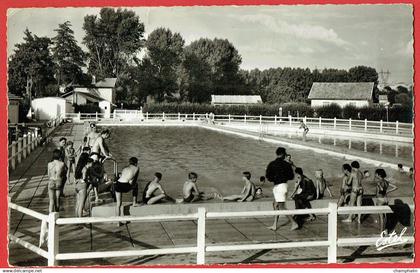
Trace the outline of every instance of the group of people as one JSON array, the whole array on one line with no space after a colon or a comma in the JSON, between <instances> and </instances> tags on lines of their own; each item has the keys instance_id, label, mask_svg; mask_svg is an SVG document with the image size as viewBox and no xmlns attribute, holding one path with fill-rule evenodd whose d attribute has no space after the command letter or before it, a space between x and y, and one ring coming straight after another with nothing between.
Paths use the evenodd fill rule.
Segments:
<instances>
[{"instance_id":1,"label":"group of people","mask_svg":"<svg viewBox=\"0 0 420 273\"><path fill-rule=\"evenodd\" d=\"M266 171L266 177L270 182L274 183L273 192L274 198L273 209L282 210L286 209L285 203L287 199L288 181L295 180L294 189L290 197L295 201L295 209L301 209L311 208L310 202L314 200L323 198L326 190L331 197L333 197L330 186L324 178L322 169L315 172L315 182L304 175L302 168L296 167L291 160L291 156L287 154L285 148L279 147L276 151L277 158L268 164ZM360 165L358 161L354 161L349 164L342 165L343 178L337 206L361 206L364 193L363 182L369 175L368 170L363 173L360 170ZM385 170L381 168L375 170L374 182L376 183L376 191L375 195L376 205L388 205L388 193L397 190L397 186L387 180L387 175ZM305 220L314 220L316 215L298 215L294 216L287 216L288 220L292 223L291 230L299 229L303 224ZM278 228L278 218L276 215L273 225L268 228L275 230ZM351 213L343 222L351 222L355 219ZM357 221L361 224L361 214L358 214ZM380 215L382 225L384 216Z\"/></svg>"},{"instance_id":2,"label":"group of people","mask_svg":"<svg viewBox=\"0 0 420 273\"><path fill-rule=\"evenodd\" d=\"M49 212L60 211L60 197L64 197L64 187L67 180L71 184L75 183L76 202L75 215L82 218L88 194L93 191L96 204L101 202L98 196L99 186L103 184L109 186L115 195L116 205L116 215L121 215L122 195L131 191L133 206L138 206L139 185L137 181L140 171L137 157L131 157L128 161L128 165L112 178L105 173L103 165L105 160L113 158L105 141L110 137L110 131L106 129L98 131L95 124L91 123L82 144L75 150L74 143L63 137L59 141L59 147L53 151L53 159L48 165ZM302 209L311 208L311 201L323 198L326 191L331 198L333 195L321 169L316 170L314 182L305 175L302 168L295 166L285 148L279 147L276 151L277 158L268 164L265 175L259 178L262 186L266 180L273 183L274 209L279 210L286 209L285 203L288 198L288 181L294 181L294 186L290 198L294 201L296 209ZM162 174L158 172L155 173L152 180L146 184L142 193L142 204L151 205L164 200L175 203L188 203L200 200L218 199L224 201L250 202L262 196L262 188L251 181L251 174L248 170L242 173L243 187L239 194L224 196L216 190L206 193L199 190L197 185L198 175L194 172L188 173L188 178L182 187L182 198L176 199L168 195L161 184ZM364 192L362 183L370 174L361 172L359 162L355 161L342 165L343 178L337 206L361 206ZM384 169L377 169L375 173L377 205L388 205L388 192L396 191L397 187L386 179L387 175ZM299 229L306 220L315 220L315 215L286 216L291 223L291 230ZM274 217L274 224L268 228L274 230L278 229L278 217ZM352 222L354 218L351 214L342 222ZM360 213L357 217L357 222L362 222ZM73 171L74 177L73 182L70 176Z\"/></svg>"}]
</instances>

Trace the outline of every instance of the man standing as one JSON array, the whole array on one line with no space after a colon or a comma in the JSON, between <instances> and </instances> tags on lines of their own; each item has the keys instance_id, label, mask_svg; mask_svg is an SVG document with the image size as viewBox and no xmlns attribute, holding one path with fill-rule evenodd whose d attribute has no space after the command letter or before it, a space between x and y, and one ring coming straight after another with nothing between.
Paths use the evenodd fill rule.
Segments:
<instances>
[{"instance_id":1,"label":"man standing","mask_svg":"<svg viewBox=\"0 0 420 273\"><path fill-rule=\"evenodd\" d=\"M101 131L100 136L96 138L92 148L91 158L95 161L98 161L102 163L104 159L112 157L106 144L105 140L109 138L110 136L110 132L108 129L104 129L106 130Z\"/></svg>"},{"instance_id":2,"label":"man standing","mask_svg":"<svg viewBox=\"0 0 420 273\"><path fill-rule=\"evenodd\" d=\"M60 151L59 160L63 162L64 163L64 167L63 168L65 169L66 173L63 175L62 180L60 184L60 197L65 197L64 192L64 186L68 179L67 172L67 166L65 165L66 159L66 155L65 148L67 143L67 139L64 137L63 137L59 139L59 145L58 150Z\"/></svg>"},{"instance_id":3,"label":"man standing","mask_svg":"<svg viewBox=\"0 0 420 273\"><path fill-rule=\"evenodd\" d=\"M276 151L277 158L273 161L268 164L266 171L266 177L270 182L274 183L273 192L274 197L273 208L276 210L286 210L285 204L287 196L287 181L293 179L294 175L292 167L289 163L284 160L286 155L286 149L282 147L278 147ZM291 215L287 215L287 217L292 223L291 230L295 230L299 228L298 224L296 222ZM276 215L274 218L274 224L268 228L274 231L277 229L278 216Z\"/></svg>"}]
</instances>

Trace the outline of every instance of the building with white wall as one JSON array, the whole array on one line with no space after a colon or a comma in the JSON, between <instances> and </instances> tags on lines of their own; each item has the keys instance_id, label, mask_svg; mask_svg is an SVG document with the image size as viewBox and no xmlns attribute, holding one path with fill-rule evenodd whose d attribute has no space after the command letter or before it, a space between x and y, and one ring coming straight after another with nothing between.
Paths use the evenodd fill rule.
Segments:
<instances>
[{"instance_id":1,"label":"building with white wall","mask_svg":"<svg viewBox=\"0 0 420 273\"><path fill-rule=\"evenodd\" d=\"M211 95L211 104L216 106L223 105L238 105L257 104L262 103L262 101L261 96L257 95Z\"/></svg>"},{"instance_id":2,"label":"building with white wall","mask_svg":"<svg viewBox=\"0 0 420 273\"><path fill-rule=\"evenodd\" d=\"M352 105L358 108L371 105L373 102L373 96L374 82L336 83L314 82L311 89L308 97L311 101L311 107L320 107L329 105L334 103L340 106L340 107L344 107L348 105Z\"/></svg>"},{"instance_id":3,"label":"building with white wall","mask_svg":"<svg viewBox=\"0 0 420 273\"><path fill-rule=\"evenodd\" d=\"M44 97L42 98L32 99L31 106L35 119L40 120L49 120L55 118L59 116L65 117L65 113L73 113L73 108L72 104L67 101L63 98L57 97Z\"/></svg>"},{"instance_id":4,"label":"building with white wall","mask_svg":"<svg viewBox=\"0 0 420 273\"><path fill-rule=\"evenodd\" d=\"M96 104L101 108L101 112L104 113L111 112L111 107L115 105L115 100L116 94L115 92L116 78L104 78L106 79L96 82L95 80L90 86L73 86L73 90L62 95L61 97L65 99L68 103L79 105L92 104Z\"/></svg>"}]
</instances>

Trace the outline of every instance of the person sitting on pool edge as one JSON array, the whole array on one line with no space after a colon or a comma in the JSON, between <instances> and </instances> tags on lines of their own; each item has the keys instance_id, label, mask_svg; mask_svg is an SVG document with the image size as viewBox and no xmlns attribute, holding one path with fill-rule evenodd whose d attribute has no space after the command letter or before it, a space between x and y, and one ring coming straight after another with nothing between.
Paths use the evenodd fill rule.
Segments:
<instances>
[{"instance_id":1,"label":"person sitting on pool edge","mask_svg":"<svg viewBox=\"0 0 420 273\"><path fill-rule=\"evenodd\" d=\"M315 172L315 180L316 194L315 199L323 199L325 191L326 189L330 197L334 197L333 196L330 189L328 184L323 175L323 171L324 170L320 169L316 171Z\"/></svg>"},{"instance_id":2,"label":"person sitting on pool edge","mask_svg":"<svg viewBox=\"0 0 420 273\"><path fill-rule=\"evenodd\" d=\"M241 194L237 195L232 195L224 197L222 197L222 201L228 200L229 201L233 201L242 202L246 201L249 202L254 200L256 195L256 188L254 183L250 181L251 175L251 173L247 171L246 170L243 174L242 180L243 180L245 184L241 192Z\"/></svg>"},{"instance_id":3,"label":"person sitting on pool edge","mask_svg":"<svg viewBox=\"0 0 420 273\"><path fill-rule=\"evenodd\" d=\"M184 183L183 188L183 199L180 199L176 200L176 203L188 203L200 200L206 201L212 199L217 198L221 199L222 197L220 193L216 192L208 193L200 192L197 186L197 181L198 175L194 172L190 172L188 175L188 180Z\"/></svg>"},{"instance_id":4,"label":"person sitting on pool edge","mask_svg":"<svg viewBox=\"0 0 420 273\"><path fill-rule=\"evenodd\" d=\"M133 206L137 206L138 186L137 182L139 173L138 160L136 157L131 157L129 160L129 165L121 170L121 175L118 179L115 185L115 192L117 207L117 216L120 216L121 211L122 199L122 193L126 193L132 191L133 202Z\"/></svg>"},{"instance_id":5,"label":"person sitting on pool edge","mask_svg":"<svg viewBox=\"0 0 420 273\"><path fill-rule=\"evenodd\" d=\"M164 199L166 199L172 202L175 202L174 199L167 195L165 191L163 189L160 183L160 182L162 178L162 174L158 172L156 172L152 181L148 182L145 187L143 193L143 202L145 205L149 205L154 204ZM155 195L156 190L157 190L161 191L159 195Z\"/></svg>"}]
</instances>

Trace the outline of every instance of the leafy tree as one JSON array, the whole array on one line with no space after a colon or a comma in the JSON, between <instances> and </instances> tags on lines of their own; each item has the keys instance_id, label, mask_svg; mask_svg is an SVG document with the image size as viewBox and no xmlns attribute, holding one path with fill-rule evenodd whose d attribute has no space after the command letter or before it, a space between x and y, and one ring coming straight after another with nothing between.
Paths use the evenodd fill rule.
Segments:
<instances>
[{"instance_id":1,"label":"leafy tree","mask_svg":"<svg viewBox=\"0 0 420 273\"><path fill-rule=\"evenodd\" d=\"M83 27L86 33L83 42L88 49L89 64L88 69L90 73L99 79L107 77L114 77L119 78L125 71L129 64L137 60L137 55L144 45L144 24L140 22L139 17L132 11L126 9L122 9L102 8L100 12L99 18L95 15L85 15Z\"/></svg>"},{"instance_id":2,"label":"leafy tree","mask_svg":"<svg viewBox=\"0 0 420 273\"><path fill-rule=\"evenodd\" d=\"M58 34L52 39L53 43L52 51L53 53L53 58L55 65L57 84L65 86L71 83L82 83L84 79L82 69L85 65L84 61L85 59L85 54L79 46L76 41L74 37L74 32L71 28L71 24L68 20L61 25L60 23L58 28L54 30Z\"/></svg>"},{"instance_id":3,"label":"leafy tree","mask_svg":"<svg viewBox=\"0 0 420 273\"><path fill-rule=\"evenodd\" d=\"M363 66L355 66L357 67L350 68L349 71L349 78L351 82L374 82L376 86L378 82L378 74L374 68Z\"/></svg>"},{"instance_id":4,"label":"leafy tree","mask_svg":"<svg viewBox=\"0 0 420 273\"><path fill-rule=\"evenodd\" d=\"M46 37L39 37L32 34L27 28L25 31L24 43L16 44L15 52L11 56L9 60L8 73L8 87L10 92L20 96L24 96L28 97L28 101L33 97L39 97L52 94L51 89L46 92L47 86L56 84L54 77L54 65L50 50L51 40Z\"/></svg>"},{"instance_id":5,"label":"leafy tree","mask_svg":"<svg viewBox=\"0 0 420 273\"><path fill-rule=\"evenodd\" d=\"M182 59L184 43L185 43L183 39L179 33L172 33L169 29L159 28L150 33L146 42L147 54L145 59L148 59L147 64L153 66L154 70L149 68L142 72L152 72L156 73L147 77L152 78L155 82L157 89L153 88L148 93L154 96L159 101L163 101L166 96L171 97L174 93L178 91L177 75Z\"/></svg>"},{"instance_id":6,"label":"leafy tree","mask_svg":"<svg viewBox=\"0 0 420 273\"><path fill-rule=\"evenodd\" d=\"M184 76L183 89L181 92L186 97L197 99L202 96L208 101L211 94L240 94L244 92L242 79L239 73L239 66L241 62L241 57L235 47L227 39L214 39L212 40L202 38L193 42L185 48L185 60L183 63L182 69ZM188 78L188 82L184 81Z\"/></svg>"}]
</instances>

